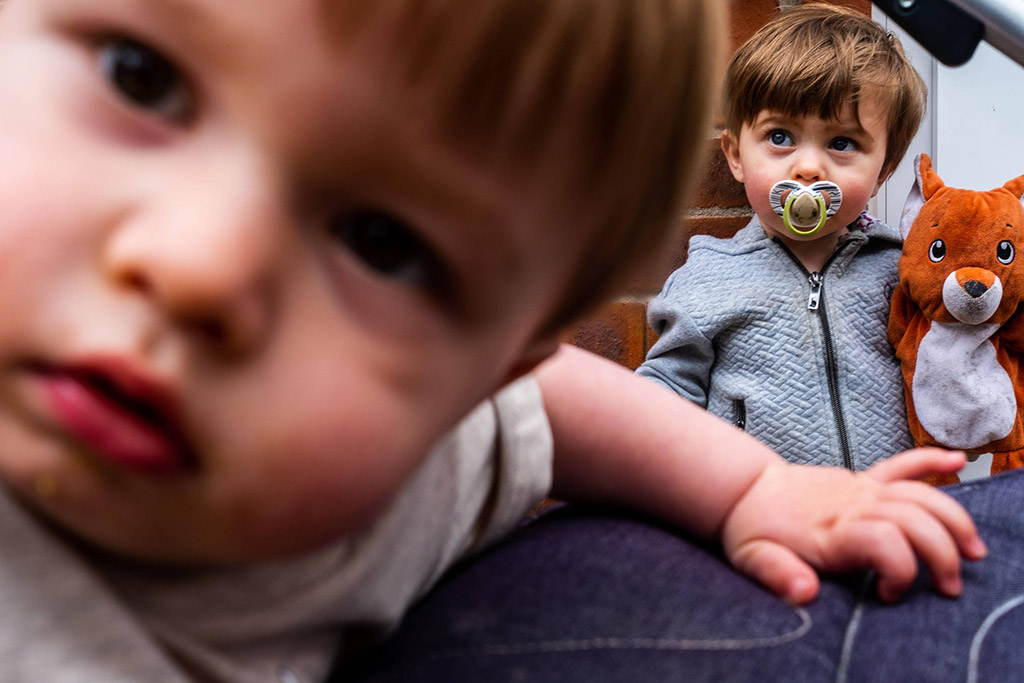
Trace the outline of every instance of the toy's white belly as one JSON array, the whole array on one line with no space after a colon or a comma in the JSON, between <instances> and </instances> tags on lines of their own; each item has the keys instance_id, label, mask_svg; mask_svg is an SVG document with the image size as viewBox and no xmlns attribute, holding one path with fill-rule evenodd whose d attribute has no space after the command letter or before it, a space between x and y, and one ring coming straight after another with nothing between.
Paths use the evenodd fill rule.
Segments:
<instances>
[{"instance_id":1,"label":"toy's white belly","mask_svg":"<svg viewBox=\"0 0 1024 683\"><path fill-rule=\"evenodd\" d=\"M997 360L995 349L989 339L999 325L967 325L959 323L933 323L920 343L912 385L913 404L919 421L926 431L940 443L953 448L972 449L1005 437L1013 429L1017 408L1012 381Z\"/></svg>"}]
</instances>

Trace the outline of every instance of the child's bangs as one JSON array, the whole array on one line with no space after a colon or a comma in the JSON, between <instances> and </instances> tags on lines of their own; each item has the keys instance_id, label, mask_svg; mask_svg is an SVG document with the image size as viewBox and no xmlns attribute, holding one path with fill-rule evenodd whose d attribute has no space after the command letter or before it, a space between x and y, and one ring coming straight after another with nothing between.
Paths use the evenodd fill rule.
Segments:
<instances>
[{"instance_id":1,"label":"child's bangs","mask_svg":"<svg viewBox=\"0 0 1024 683\"><path fill-rule=\"evenodd\" d=\"M857 88L848 75L835 70L816 70L812 73L784 74L774 72L762 82L753 84L743 95L742 111L746 112L743 118L748 121L752 121L757 112L764 110L776 111L789 117L815 115L823 119L834 119L839 117L844 104L854 99Z\"/></svg>"}]
</instances>

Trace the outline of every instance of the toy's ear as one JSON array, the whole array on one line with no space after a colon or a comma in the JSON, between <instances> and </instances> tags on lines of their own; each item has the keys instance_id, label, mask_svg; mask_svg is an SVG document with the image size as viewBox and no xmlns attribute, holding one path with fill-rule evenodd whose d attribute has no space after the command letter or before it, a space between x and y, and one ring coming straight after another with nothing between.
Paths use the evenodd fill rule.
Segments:
<instances>
[{"instance_id":1,"label":"toy's ear","mask_svg":"<svg viewBox=\"0 0 1024 683\"><path fill-rule=\"evenodd\" d=\"M934 169L929 154L923 153L918 156L916 166L916 172L917 180L921 187L924 198L927 202L937 191L946 186Z\"/></svg>"},{"instance_id":2,"label":"toy's ear","mask_svg":"<svg viewBox=\"0 0 1024 683\"><path fill-rule=\"evenodd\" d=\"M921 167L926 162L930 165L927 155L919 154L915 159L915 180L906 200L901 216L899 230L902 238L906 240L912 225L925 202L922 190L921 173Z\"/></svg>"},{"instance_id":3,"label":"toy's ear","mask_svg":"<svg viewBox=\"0 0 1024 683\"><path fill-rule=\"evenodd\" d=\"M921 153L915 159L915 181L906 201L900 220L900 231L902 238L906 239L912 225L919 213L925 202L945 185L933 168L928 154Z\"/></svg>"},{"instance_id":4,"label":"toy's ear","mask_svg":"<svg viewBox=\"0 0 1024 683\"><path fill-rule=\"evenodd\" d=\"M1024 185L1024 174L1005 183L1003 187L1012 193L1016 197L1022 200L1022 204L1024 204Z\"/></svg>"}]
</instances>

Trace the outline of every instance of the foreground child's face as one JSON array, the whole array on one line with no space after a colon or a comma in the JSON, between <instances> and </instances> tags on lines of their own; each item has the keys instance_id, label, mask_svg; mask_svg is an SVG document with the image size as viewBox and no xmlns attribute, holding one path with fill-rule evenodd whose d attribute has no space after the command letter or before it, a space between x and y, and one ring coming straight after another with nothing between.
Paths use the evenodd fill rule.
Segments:
<instances>
[{"instance_id":1,"label":"foreground child's face","mask_svg":"<svg viewBox=\"0 0 1024 683\"><path fill-rule=\"evenodd\" d=\"M0 477L57 522L110 549L142 557L188 562L251 559L298 551L360 528L379 511L437 437L531 353L531 339L566 281L561 265L574 244L520 192L435 143L373 79L388 49L341 50L324 34L316 0L226 3L218 0L8 0L0 13L0 403Z\"/></svg>"},{"instance_id":2,"label":"foreground child's face","mask_svg":"<svg viewBox=\"0 0 1024 683\"><path fill-rule=\"evenodd\" d=\"M884 181L883 167L885 159L888 127L887 113L876 98L868 94L862 97L856 115L851 104L844 106L837 119L825 119L815 116L792 117L770 110L761 111L751 123L742 125L738 140L729 132L723 133L723 149L735 178L744 184L747 198L768 234L792 242L820 240L830 249L836 238L864 209ZM768 197L772 186L782 180L795 180L807 185L820 181L831 181L841 188L843 195L841 207L820 232L810 236L797 236L790 232L772 208Z\"/></svg>"}]
</instances>

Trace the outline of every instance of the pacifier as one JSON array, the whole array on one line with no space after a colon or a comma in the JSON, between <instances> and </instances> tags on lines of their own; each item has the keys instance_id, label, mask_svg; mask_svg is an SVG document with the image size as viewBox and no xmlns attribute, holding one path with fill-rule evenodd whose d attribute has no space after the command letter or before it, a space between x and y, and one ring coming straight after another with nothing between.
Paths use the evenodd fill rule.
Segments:
<instances>
[{"instance_id":1,"label":"pacifier","mask_svg":"<svg viewBox=\"0 0 1024 683\"><path fill-rule=\"evenodd\" d=\"M827 181L818 181L808 186L793 180L783 180L772 186L769 196L771 208L781 217L786 228L794 234L803 237L814 235L823 228L828 218L832 217L839 210L842 200L842 192L837 184ZM787 194L785 202L782 197Z\"/></svg>"}]
</instances>

